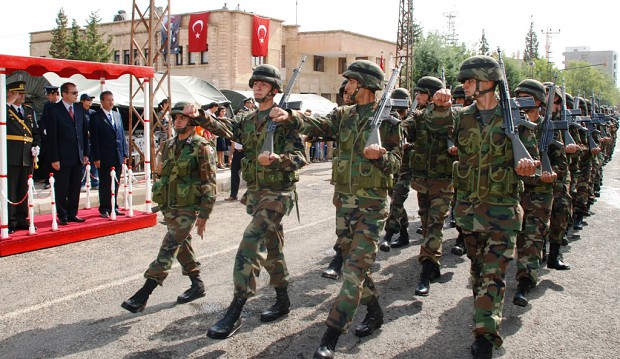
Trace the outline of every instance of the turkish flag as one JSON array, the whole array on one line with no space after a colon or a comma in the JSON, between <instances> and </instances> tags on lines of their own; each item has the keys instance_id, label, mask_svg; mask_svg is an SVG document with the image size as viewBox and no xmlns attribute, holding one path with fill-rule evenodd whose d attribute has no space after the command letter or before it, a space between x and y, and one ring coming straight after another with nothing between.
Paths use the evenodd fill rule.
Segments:
<instances>
[{"instance_id":1,"label":"turkish flag","mask_svg":"<svg viewBox=\"0 0 620 359\"><path fill-rule=\"evenodd\" d=\"M262 18L255 15L253 21L252 48L252 56L258 57L259 56L267 56L268 51L269 31L270 18Z\"/></svg>"},{"instance_id":2,"label":"turkish flag","mask_svg":"<svg viewBox=\"0 0 620 359\"><path fill-rule=\"evenodd\" d=\"M207 25L209 16L209 12L198 14L191 14L189 23L188 28L188 52L201 52L207 50Z\"/></svg>"}]
</instances>

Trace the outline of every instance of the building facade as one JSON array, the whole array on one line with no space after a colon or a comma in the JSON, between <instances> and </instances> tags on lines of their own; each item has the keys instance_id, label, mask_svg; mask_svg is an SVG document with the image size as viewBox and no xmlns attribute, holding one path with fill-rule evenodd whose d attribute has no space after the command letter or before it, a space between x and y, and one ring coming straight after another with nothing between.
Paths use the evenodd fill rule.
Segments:
<instances>
[{"instance_id":1,"label":"building facade","mask_svg":"<svg viewBox=\"0 0 620 359\"><path fill-rule=\"evenodd\" d=\"M617 83L618 75L618 53L614 51L590 51L589 47L583 46L578 47L566 47L564 54L564 67L566 68L571 61L584 61L592 65L603 64L607 65L598 67L602 72L611 75L615 83Z\"/></svg>"}]
</instances>

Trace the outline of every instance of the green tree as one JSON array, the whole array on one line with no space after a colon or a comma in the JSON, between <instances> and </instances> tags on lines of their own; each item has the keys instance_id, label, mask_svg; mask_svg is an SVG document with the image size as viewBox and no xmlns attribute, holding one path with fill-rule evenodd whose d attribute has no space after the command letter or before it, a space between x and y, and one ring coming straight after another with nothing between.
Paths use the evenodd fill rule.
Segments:
<instances>
[{"instance_id":1,"label":"green tree","mask_svg":"<svg viewBox=\"0 0 620 359\"><path fill-rule=\"evenodd\" d=\"M100 34L98 24L101 22L101 18L99 17L98 12L91 12L88 19L84 33L84 39L80 53L80 60L103 62L108 62L112 56L111 44L112 40L111 36L104 37L105 34Z\"/></svg>"},{"instance_id":2,"label":"green tree","mask_svg":"<svg viewBox=\"0 0 620 359\"><path fill-rule=\"evenodd\" d=\"M539 45L538 41L537 36L534 30L534 24L531 20L530 29L526 35L525 42L525 48L523 58L524 61L528 62L539 57L538 49Z\"/></svg>"},{"instance_id":3,"label":"green tree","mask_svg":"<svg viewBox=\"0 0 620 359\"><path fill-rule=\"evenodd\" d=\"M594 93L596 97L601 96L601 103L611 105L620 105L620 91L616 86L613 78L596 67L584 61L570 61L566 69L561 72L560 76L564 77L566 81L566 88L567 92L575 96L582 96L589 98Z\"/></svg>"},{"instance_id":4,"label":"green tree","mask_svg":"<svg viewBox=\"0 0 620 359\"><path fill-rule=\"evenodd\" d=\"M73 19L68 45L69 49L69 53L67 59L76 60L82 60L81 52L84 46L84 42L82 38L83 34L82 35L83 30L80 27L75 19Z\"/></svg>"},{"instance_id":5,"label":"green tree","mask_svg":"<svg viewBox=\"0 0 620 359\"><path fill-rule=\"evenodd\" d=\"M52 31L52 40L49 52L50 56L57 58L68 58L70 52L69 49L68 19L65 13L63 8L61 8L58 13L56 21L57 26Z\"/></svg>"},{"instance_id":6,"label":"green tree","mask_svg":"<svg viewBox=\"0 0 620 359\"><path fill-rule=\"evenodd\" d=\"M482 35L480 41L480 46L478 50L478 54L483 55L488 55L489 53L489 45L485 35L485 31L486 30L482 29Z\"/></svg>"},{"instance_id":7,"label":"green tree","mask_svg":"<svg viewBox=\"0 0 620 359\"><path fill-rule=\"evenodd\" d=\"M453 87L458 84L457 79L460 66L465 59L473 55L472 51L468 50L464 44L453 46L445 43L444 37L436 32L428 34L426 37L421 38L416 47L413 58L413 78L414 84L420 78L424 76L432 76L440 78L442 66L445 70L446 82L447 87Z\"/></svg>"}]
</instances>

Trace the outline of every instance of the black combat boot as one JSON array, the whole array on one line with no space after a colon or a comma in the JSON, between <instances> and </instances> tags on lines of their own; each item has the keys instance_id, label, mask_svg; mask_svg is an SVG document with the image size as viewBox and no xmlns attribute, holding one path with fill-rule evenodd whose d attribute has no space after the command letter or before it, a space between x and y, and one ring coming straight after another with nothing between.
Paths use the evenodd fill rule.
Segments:
<instances>
[{"instance_id":1,"label":"black combat boot","mask_svg":"<svg viewBox=\"0 0 620 359\"><path fill-rule=\"evenodd\" d=\"M470 347L473 359L491 359L493 355L493 344L482 336L479 336Z\"/></svg>"},{"instance_id":2,"label":"black combat boot","mask_svg":"<svg viewBox=\"0 0 620 359\"><path fill-rule=\"evenodd\" d=\"M393 238L394 233L390 231L386 231L384 238L380 240L379 247L380 250L384 252L389 252L390 250L390 243L392 236Z\"/></svg>"},{"instance_id":3,"label":"black combat boot","mask_svg":"<svg viewBox=\"0 0 620 359\"><path fill-rule=\"evenodd\" d=\"M151 279L147 279L143 287L138 290L132 297L122 303L121 307L133 313L137 313L143 311L150 295L153 291L158 285L157 281Z\"/></svg>"},{"instance_id":4,"label":"black combat boot","mask_svg":"<svg viewBox=\"0 0 620 359\"><path fill-rule=\"evenodd\" d=\"M450 217L449 224L450 228L456 228L456 221L454 215L454 207L451 207L450 213Z\"/></svg>"},{"instance_id":5,"label":"black combat boot","mask_svg":"<svg viewBox=\"0 0 620 359\"><path fill-rule=\"evenodd\" d=\"M241 313L247 299L235 296L223 318L220 320L208 330L207 336L213 339L225 339L235 334L241 325Z\"/></svg>"},{"instance_id":6,"label":"black combat boot","mask_svg":"<svg viewBox=\"0 0 620 359\"><path fill-rule=\"evenodd\" d=\"M319 346L313 355L313 359L333 359L335 354L335 348L338 340L341 334L339 330L329 327L328 327L324 334L322 338Z\"/></svg>"},{"instance_id":7,"label":"black combat boot","mask_svg":"<svg viewBox=\"0 0 620 359\"><path fill-rule=\"evenodd\" d=\"M343 257L342 252L339 247L336 250L336 254L330 263L328 267L320 275L325 278L337 280L340 278L342 269L343 261Z\"/></svg>"},{"instance_id":8,"label":"black combat boot","mask_svg":"<svg viewBox=\"0 0 620 359\"><path fill-rule=\"evenodd\" d=\"M573 228L575 231L579 231L583 229L584 224L583 222L583 218L584 216L582 212L576 211L574 215L573 222Z\"/></svg>"},{"instance_id":9,"label":"black combat boot","mask_svg":"<svg viewBox=\"0 0 620 359\"><path fill-rule=\"evenodd\" d=\"M194 300L206 296L204 284L198 274L190 276L191 283L191 287L179 296L177 298L177 303L182 304L190 302Z\"/></svg>"},{"instance_id":10,"label":"black combat boot","mask_svg":"<svg viewBox=\"0 0 620 359\"><path fill-rule=\"evenodd\" d=\"M561 245L564 246L568 246L569 243L567 233L565 233L562 238L561 241Z\"/></svg>"},{"instance_id":11,"label":"black combat boot","mask_svg":"<svg viewBox=\"0 0 620 359\"><path fill-rule=\"evenodd\" d=\"M275 320L289 313L290 311L290 302L289 297L287 291L287 287L283 287L279 288L275 288L276 294L276 303L266 310L261 313L260 320L263 322L270 322Z\"/></svg>"},{"instance_id":12,"label":"black combat boot","mask_svg":"<svg viewBox=\"0 0 620 359\"><path fill-rule=\"evenodd\" d=\"M513 299L513 304L522 307L526 307L528 304L527 294L529 293L532 287L532 282L529 278L525 277L520 279L517 286L517 290Z\"/></svg>"},{"instance_id":13,"label":"black combat boot","mask_svg":"<svg viewBox=\"0 0 620 359\"><path fill-rule=\"evenodd\" d=\"M465 250L464 237L460 230L454 245L451 250L451 253L458 256L462 256L464 254Z\"/></svg>"},{"instance_id":14,"label":"black combat boot","mask_svg":"<svg viewBox=\"0 0 620 359\"><path fill-rule=\"evenodd\" d=\"M399 237L391 242L390 246L392 247L390 248L398 248L403 247L409 244L409 236L407 228L403 229L401 229L399 233Z\"/></svg>"},{"instance_id":15,"label":"black combat boot","mask_svg":"<svg viewBox=\"0 0 620 359\"><path fill-rule=\"evenodd\" d=\"M367 308L367 313L363 321L357 326L355 331L355 335L359 337L363 337L371 335L375 330L381 327L383 323L384 317L383 313L378 301L378 298L375 298L372 302L368 303Z\"/></svg>"},{"instance_id":16,"label":"black combat boot","mask_svg":"<svg viewBox=\"0 0 620 359\"><path fill-rule=\"evenodd\" d=\"M430 291L430 282L439 278L440 276L440 271L439 266L428 259L427 259L422 262L422 271L420 275L420 280L415 289L415 294L421 296L428 296Z\"/></svg>"},{"instance_id":17,"label":"black combat boot","mask_svg":"<svg viewBox=\"0 0 620 359\"><path fill-rule=\"evenodd\" d=\"M550 243L550 248L547 263L547 268L559 270L569 270L570 266L564 263L559 252L560 246L559 244Z\"/></svg>"},{"instance_id":18,"label":"black combat boot","mask_svg":"<svg viewBox=\"0 0 620 359\"><path fill-rule=\"evenodd\" d=\"M416 230L416 234L423 234L423 230L422 227L420 227Z\"/></svg>"}]
</instances>

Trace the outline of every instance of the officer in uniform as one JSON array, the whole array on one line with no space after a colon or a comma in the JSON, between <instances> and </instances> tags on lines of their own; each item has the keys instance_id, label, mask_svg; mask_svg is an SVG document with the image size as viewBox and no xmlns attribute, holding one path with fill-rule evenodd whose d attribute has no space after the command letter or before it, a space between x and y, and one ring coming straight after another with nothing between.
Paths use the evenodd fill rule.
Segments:
<instances>
[{"instance_id":1,"label":"officer in uniform","mask_svg":"<svg viewBox=\"0 0 620 359\"><path fill-rule=\"evenodd\" d=\"M377 143L366 146L366 142L371 132L369 122L375 113L375 92L383 88L384 73L378 65L369 60L356 60L349 65L343 76L348 79L345 90L354 101L355 105L338 107L325 117L313 117L297 112L278 109L279 115L273 118L297 129L302 129L305 134L315 137L332 137L337 143L337 154L332 161L332 182L335 187L333 202L336 207L336 233L344 259L343 282L326 321L327 328L313 358L333 358L339 336L346 332L360 303L367 305L367 313L363 321L356 329L355 334L360 337L370 335L383 324L383 313L378 301L379 294L370 275L370 269L375 261L380 232L388 215L387 194L393 187L393 179L401 165L401 127L386 121L381 122L380 132L382 145Z\"/></svg>"},{"instance_id":2,"label":"officer in uniform","mask_svg":"<svg viewBox=\"0 0 620 359\"><path fill-rule=\"evenodd\" d=\"M179 102L172 109L171 113L176 136L164 142L161 158L158 158L156 170L159 179L153 186L153 201L157 202L163 214L168 231L163 240L157 257L150 265L144 274L146 281L143 287L121 305L125 309L134 313L143 311L149 297L157 285L162 285L168 274L175 257L180 264L183 274L189 276L192 286L177 298L177 303L183 304L205 296L205 288L200 276L200 264L196 259L191 243L192 238L190 233L196 223L198 235L202 238L207 220L212 212L216 197L216 167L214 151L204 138L195 134L196 121L182 113L187 102Z\"/></svg>"},{"instance_id":3,"label":"officer in uniform","mask_svg":"<svg viewBox=\"0 0 620 359\"><path fill-rule=\"evenodd\" d=\"M46 134L45 125L45 120L50 106L54 104L60 100L59 86L47 85L49 86L45 86L45 92L47 100L43 106L43 110L38 122L39 132L41 139L41 148L39 158L39 169L34 171L37 179L44 179L45 183L44 188L47 189L50 187L49 182L49 174L51 171L51 167L47 158Z\"/></svg>"},{"instance_id":4,"label":"officer in uniform","mask_svg":"<svg viewBox=\"0 0 620 359\"><path fill-rule=\"evenodd\" d=\"M451 110L451 95L449 90L443 89L436 92L433 98L434 108L429 114L432 123L438 118L454 118L456 147L451 147L450 152L458 154L458 160L453 167L453 179L457 195L455 210L456 221L463 231L467 256L471 261L470 273L474 299L474 334L476 339L470 348L474 358L492 358L492 348L501 346L502 338L499 333L505 293L505 273L513 256L517 232L521 230L523 211L519 203L519 190L523 186L518 176L532 176L540 161L523 158L514 164L513 155L513 144L504 131L502 110L494 90L503 77L498 61L491 57L480 55L467 58L461 66L458 79L463 84L466 95L474 96L475 104L464 108ZM525 143L533 143L533 133L528 133Z\"/></svg>"},{"instance_id":5,"label":"officer in uniform","mask_svg":"<svg viewBox=\"0 0 620 359\"><path fill-rule=\"evenodd\" d=\"M272 124L270 112L275 108L274 97L282 88L282 81L279 70L275 66L264 64L256 67L249 81L249 87L253 89L254 97L258 103L258 110L238 114L232 119L205 117L205 113L190 106L183 112L198 119L202 127L216 135L228 138L243 145L245 156L242 162L242 175L247 184L247 190L241 200L252 219L245 230L236 255L233 273L234 289L234 297L224 317L208 330L207 336L214 339L224 339L233 335L241 325L240 315L243 307L248 299L256 294L256 286L261 267L265 267L270 276L270 285L276 290L276 303L261 314L260 321L271 322L289 313L290 309L290 302L287 290L289 282L289 275L283 251L284 241L283 229L281 222L284 216L290 213L296 200L296 183L299 179L299 170L307 163L304 154L304 147L298 132L286 129L282 126L275 126L273 134L273 153L261 150Z\"/></svg>"},{"instance_id":6,"label":"officer in uniform","mask_svg":"<svg viewBox=\"0 0 620 359\"><path fill-rule=\"evenodd\" d=\"M40 138L35 113L32 107L25 105L25 81L17 81L7 85L7 122L6 126L7 140L7 171L8 193L9 207L9 233L13 233L18 229L29 229L28 217L27 184L28 176L32 174L40 149Z\"/></svg>"},{"instance_id":7,"label":"officer in uniform","mask_svg":"<svg viewBox=\"0 0 620 359\"><path fill-rule=\"evenodd\" d=\"M421 246L418 258L422 268L419 281L415 290L415 295L426 296L430 294L430 282L439 278L440 274L440 260L442 252L443 230L444 221L448 214L454 190L451 178L453 158L447 150L453 145L451 139L454 126L451 118L431 120L428 115L433 113L435 107L431 100L435 92L446 87L440 79L430 76L425 76L418 80L415 89L419 106L424 109L421 115L411 119L409 126L413 140L413 151L411 155L409 165L413 172L411 186L417 192L418 204L418 213L421 219L424 242Z\"/></svg>"}]
</instances>

